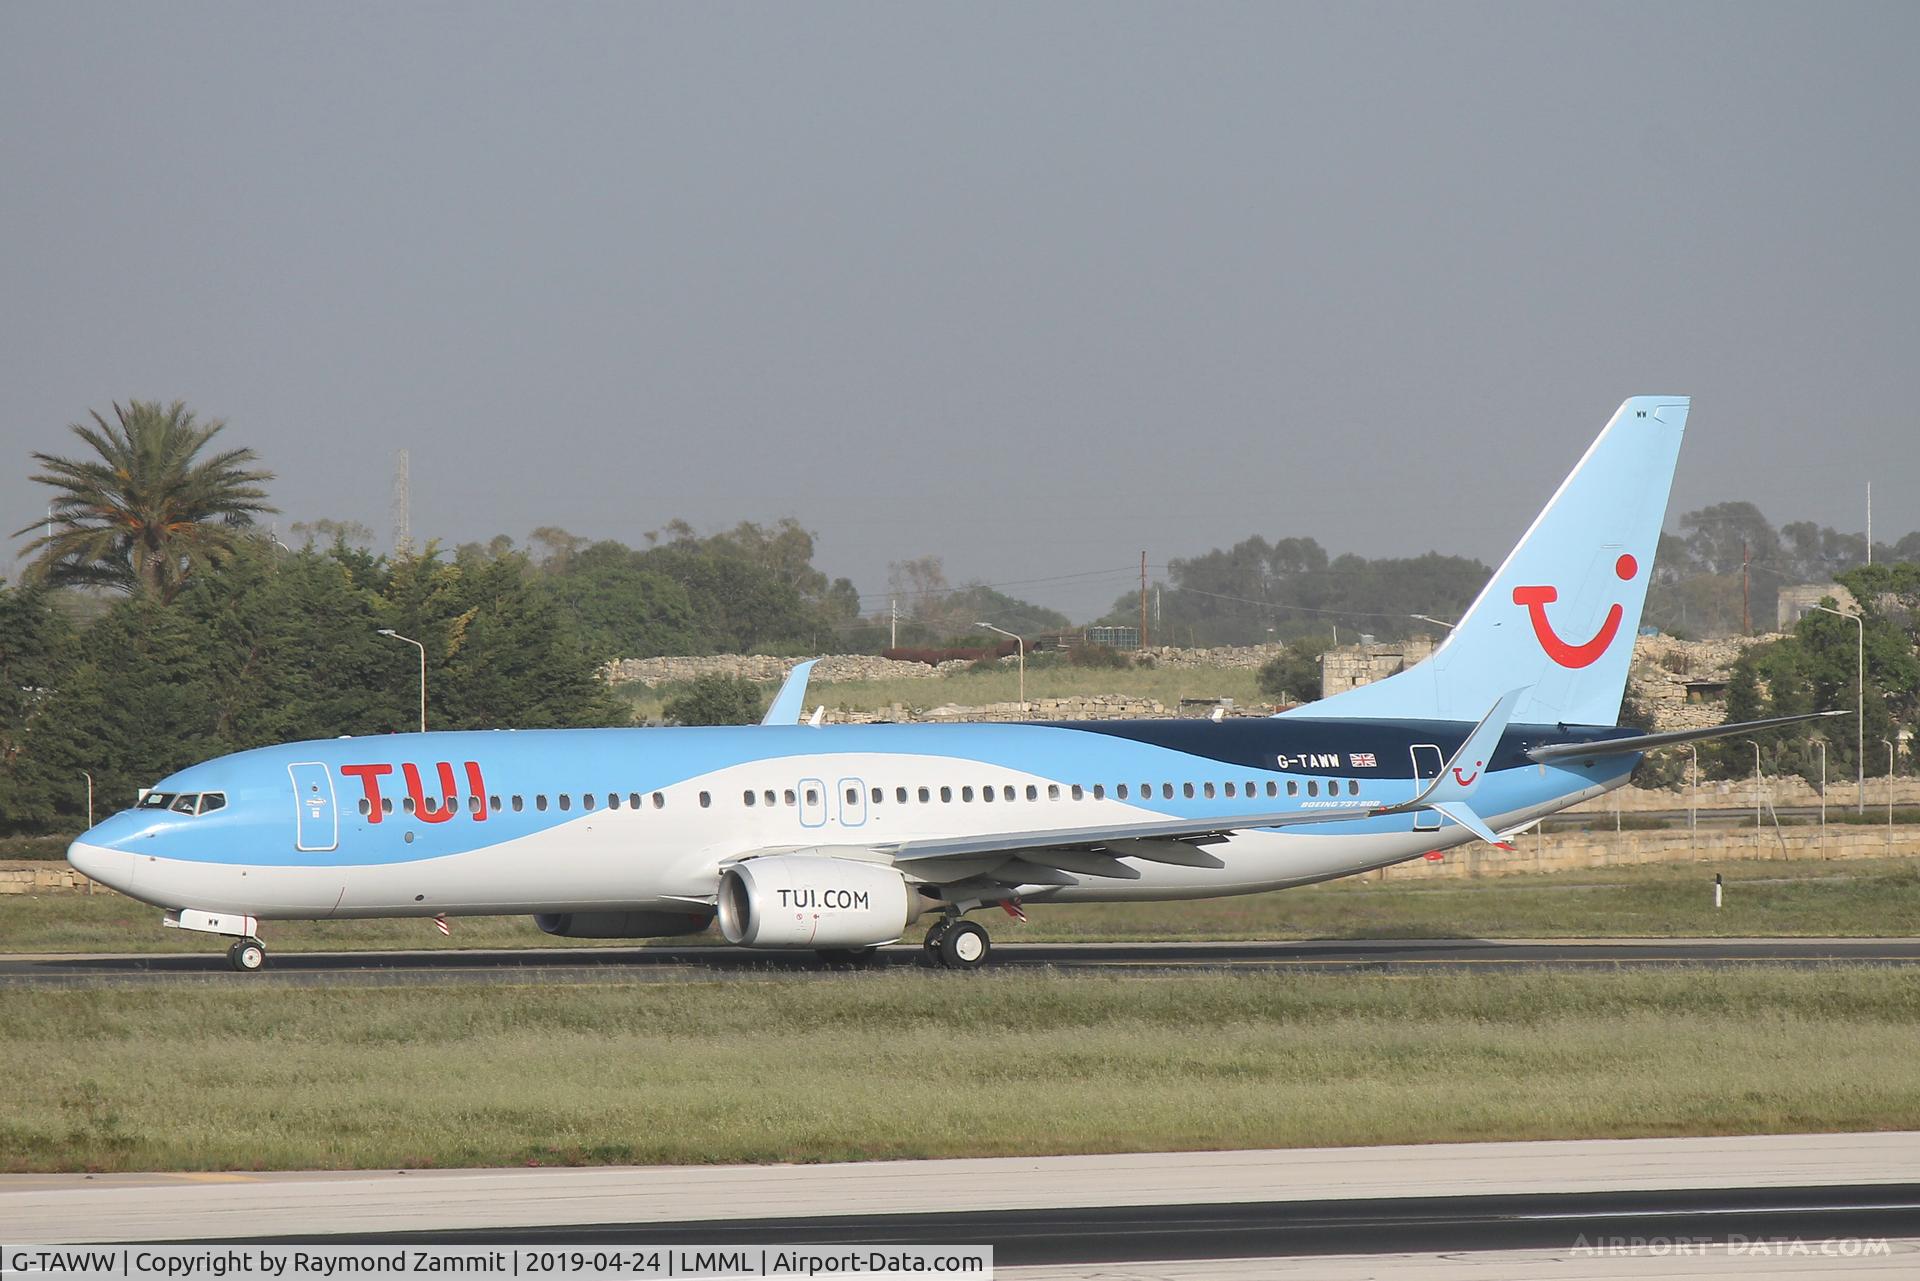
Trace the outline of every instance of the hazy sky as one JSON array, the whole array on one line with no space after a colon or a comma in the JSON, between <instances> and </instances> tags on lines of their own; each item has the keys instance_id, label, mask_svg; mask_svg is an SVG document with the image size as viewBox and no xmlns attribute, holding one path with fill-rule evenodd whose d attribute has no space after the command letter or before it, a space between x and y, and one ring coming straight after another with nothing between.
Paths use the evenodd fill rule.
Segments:
<instances>
[{"instance_id":1,"label":"hazy sky","mask_svg":"<svg viewBox=\"0 0 1920 1281\"><path fill-rule=\"evenodd\" d=\"M1502 555L1620 399L1644 391L1696 398L1672 510L1750 496L1776 521L1807 517L1857 531L1868 479L1883 537L1920 527L1920 395L1915 395L1920 7L1912 4L916 5L51 4L0 2L0 511L8 534L41 509L26 455L117 398L183 398L274 467L280 519L355 518L386 534L392 450L412 449L414 531L454 542L551 524L632 542L676 515L705 528L792 514L820 533L820 564L883 602L887 562L936 552L955 578L1007 583L1106 572L1012 589L1086 616L1124 590L1143 547L1156 563L1248 536L1310 534L1335 551Z\"/></svg>"}]
</instances>

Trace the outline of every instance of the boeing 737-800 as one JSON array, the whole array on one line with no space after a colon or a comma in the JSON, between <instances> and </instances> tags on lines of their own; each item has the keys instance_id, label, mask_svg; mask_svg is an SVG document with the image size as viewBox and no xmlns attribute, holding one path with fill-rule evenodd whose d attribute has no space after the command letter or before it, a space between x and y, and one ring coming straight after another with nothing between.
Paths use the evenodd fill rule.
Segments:
<instances>
[{"instance_id":1,"label":"boeing 737-800","mask_svg":"<svg viewBox=\"0 0 1920 1281\"><path fill-rule=\"evenodd\" d=\"M1270 718L928 725L801 724L808 665L797 668L761 726L406 733L294 743L225 756L175 773L71 844L69 862L93 879L165 910L166 925L234 937L229 958L242 971L263 965L262 921L524 913L550 934L578 938L661 938L719 928L733 945L856 955L902 938L917 918L932 917L925 948L937 963L967 969L986 960L990 939L970 911L1064 902L1185 899L1261 892L1348 876L1476 840L1499 843L1517 828L1621 785L1647 749L1786 721L1651 735L1615 725L1689 406L1684 397L1642 395L1623 404L1443 644L1428 660L1382 680Z\"/></svg>"}]
</instances>

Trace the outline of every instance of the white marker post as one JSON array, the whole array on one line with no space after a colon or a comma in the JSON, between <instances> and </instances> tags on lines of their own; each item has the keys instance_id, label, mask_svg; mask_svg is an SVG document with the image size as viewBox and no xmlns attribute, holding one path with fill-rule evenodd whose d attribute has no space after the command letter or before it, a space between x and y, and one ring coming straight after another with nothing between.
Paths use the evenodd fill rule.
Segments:
<instances>
[{"instance_id":1,"label":"white marker post","mask_svg":"<svg viewBox=\"0 0 1920 1281\"><path fill-rule=\"evenodd\" d=\"M1723 875L1716 873L1714 878L1713 905L1716 910L1721 909L1723 904Z\"/></svg>"}]
</instances>

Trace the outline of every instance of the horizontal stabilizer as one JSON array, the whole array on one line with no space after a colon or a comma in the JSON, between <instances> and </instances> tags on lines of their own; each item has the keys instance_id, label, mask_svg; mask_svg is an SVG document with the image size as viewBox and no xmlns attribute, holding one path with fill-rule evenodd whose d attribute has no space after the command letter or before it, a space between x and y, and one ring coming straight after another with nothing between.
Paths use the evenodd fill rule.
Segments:
<instances>
[{"instance_id":1,"label":"horizontal stabilizer","mask_svg":"<svg viewBox=\"0 0 1920 1281\"><path fill-rule=\"evenodd\" d=\"M1471 831L1484 842L1502 849L1512 850L1513 846L1498 835L1463 801L1433 803L1432 809L1455 823Z\"/></svg>"},{"instance_id":2,"label":"horizontal stabilizer","mask_svg":"<svg viewBox=\"0 0 1920 1281\"><path fill-rule=\"evenodd\" d=\"M1537 762L1576 758L1589 758L1647 751L1656 748L1768 730L1794 724L1855 714L1843 709L1742 722L1701 729L1654 733L1577 743L1542 744L1527 749L1526 756Z\"/></svg>"}]
</instances>

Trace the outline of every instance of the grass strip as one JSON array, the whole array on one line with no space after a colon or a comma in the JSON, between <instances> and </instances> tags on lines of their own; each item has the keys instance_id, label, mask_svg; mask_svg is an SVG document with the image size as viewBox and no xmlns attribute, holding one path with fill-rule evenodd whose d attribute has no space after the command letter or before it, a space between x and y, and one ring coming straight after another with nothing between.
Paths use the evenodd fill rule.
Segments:
<instances>
[{"instance_id":1,"label":"grass strip","mask_svg":"<svg viewBox=\"0 0 1920 1281\"><path fill-rule=\"evenodd\" d=\"M1920 975L1908 970L1837 967L1680 972L1185 976L1150 980L1027 974L867 974L841 978L582 987L0 991L12 1079L0 1125L0 1164L8 1171L428 1167L549 1163L761 1162L1450 1141L1920 1128L1920 1077L1911 1064Z\"/></svg>"}]
</instances>

